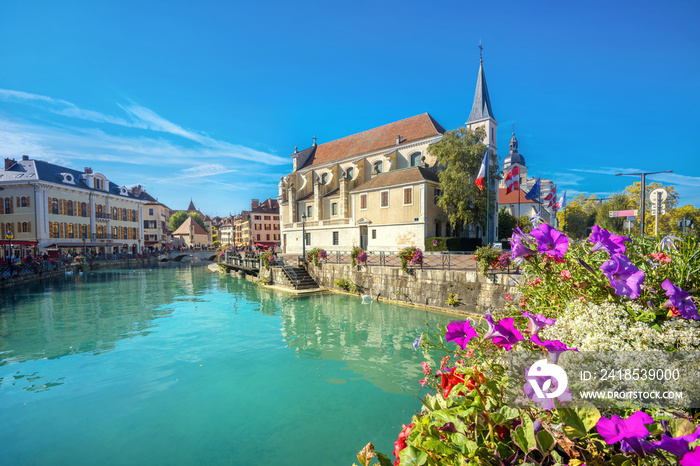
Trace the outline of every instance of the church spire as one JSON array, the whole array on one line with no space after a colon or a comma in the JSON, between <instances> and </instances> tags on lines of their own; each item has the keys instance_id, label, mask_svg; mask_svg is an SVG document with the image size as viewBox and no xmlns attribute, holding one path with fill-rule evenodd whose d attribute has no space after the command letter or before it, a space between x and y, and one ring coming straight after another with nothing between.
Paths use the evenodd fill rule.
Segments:
<instances>
[{"instance_id":1,"label":"church spire","mask_svg":"<svg viewBox=\"0 0 700 466\"><path fill-rule=\"evenodd\" d=\"M467 121L468 124L488 119L492 119L495 121L492 110L483 67L483 60L481 55L481 51L483 48L480 42L480 65L472 110Z\"/></svg>"}]
</instances>

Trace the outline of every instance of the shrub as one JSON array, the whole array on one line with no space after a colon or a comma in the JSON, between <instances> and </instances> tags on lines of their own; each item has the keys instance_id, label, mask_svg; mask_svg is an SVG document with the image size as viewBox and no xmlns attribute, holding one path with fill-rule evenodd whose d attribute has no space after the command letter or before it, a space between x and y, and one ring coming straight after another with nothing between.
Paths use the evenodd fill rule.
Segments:
<instances>
[{"instance_id":1,"label":"shrub","mask_svg":"<svg viewBox=\"0 0 700 466\"><path fill-rule=\"evenodd\" d=\"M446 301L446 304L452 306L456 306L460 304L462 304L461 303L458 297L454 293L450 293Z\"/></svg>"},{"instance_id":2,"label":"shrub","mask_svg":"<svg viewBox=\"0 0 700 466\"><path fill-rule=\"evenodd\" d=\"M356 292L360 289L359 288L355 283L350 280L341 277L333 282L334 284L345 291Z\"/></svg>"},{"instance_id":3,"label":"shrub","mask_svg":"<svg viewBox=\"0 0 700 466\"><path fill-rule=\"evenodd\" d=\"M473 251L482 244L480 238L445 237L432 237L427 239L426 237L424 246L426 251Z\"/></svg>"}]
</instances>

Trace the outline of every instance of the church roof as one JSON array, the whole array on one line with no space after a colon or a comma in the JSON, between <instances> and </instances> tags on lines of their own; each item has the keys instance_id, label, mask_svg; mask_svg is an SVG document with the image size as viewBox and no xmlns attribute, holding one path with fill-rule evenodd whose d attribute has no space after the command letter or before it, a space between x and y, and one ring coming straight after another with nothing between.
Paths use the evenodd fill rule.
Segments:
<instances>
[{"instance_id":1,"label":"church roof","mask_svg":"<svg viewBox=\"0 0 700 466\"><path fill-rule=\"evenodd\" d=\"M209 234L191 217L188 217L176 230L172 235L189 235L190 231L190 226L193 226L193 233L197 235L205 235Z\"/></svg>"},{"instance_id":2,"label":"church roof","mask_svg":"<svg viewBox=\"0 0 700 466\"><path fill-rule=\"evenodd\" d=\"M480 65L475 93L472 110L466 123L471 123L489 119L495 120L491 106L487 85L483 68L483 62L480 62Z\"/></svg>"},{"instance_id":3,"label":"church roof","mask_svg":"<svg viewBox=\"0 0 700 466\"><path fill-rule=\"evenodd\" d=\"M374 189L417 182L426 180L430 181L439 182L438 174L424 167L411 167L409 168L391 171L385 173L379 174L351 191L355 192Z\"/></svg>"},{"instance_id":4,"label":"church roof","mask_svg":"<svg viewBox=\"0 0 700 466\"><path fill-rule=\"evenodd\" d=\"M396 137L401 135L401 144L408 143L443 134L446 130L427 113L419 115L385 125L326 143L311 147L293 155L304 161L303 155L310 154L303 166L297 169L314 167L332 162L339 161L346 158L385 149L396 147Z\"/></svg>"},{"instance_id":5,"label":"church roof","mask_svg":"<svg viewBox=\"0 0 700 466\"><path fill-rule=\"evenodd\" d=\"M192 211L196 212L197 210L194 205L192 199L187 210L188 212L192 212Z\"/></svg>"}]
</instances>

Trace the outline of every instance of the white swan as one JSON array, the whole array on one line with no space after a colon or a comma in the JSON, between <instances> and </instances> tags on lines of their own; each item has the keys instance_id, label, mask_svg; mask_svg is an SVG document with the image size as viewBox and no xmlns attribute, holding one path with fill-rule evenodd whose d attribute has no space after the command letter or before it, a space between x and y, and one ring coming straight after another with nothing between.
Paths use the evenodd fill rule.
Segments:
<instances>
[{"instance_id":1,"label":"white swan","mask_svg":"<svg viewBox=\"0 0 700 466\"><path fill-rule=\"evenodd\" d=\"M368 295L361 295L363 305L365 303L371 302L373 298L371 295L372 294L372 290L370 288L370 294Z\"/></svg>"}]
</instances>

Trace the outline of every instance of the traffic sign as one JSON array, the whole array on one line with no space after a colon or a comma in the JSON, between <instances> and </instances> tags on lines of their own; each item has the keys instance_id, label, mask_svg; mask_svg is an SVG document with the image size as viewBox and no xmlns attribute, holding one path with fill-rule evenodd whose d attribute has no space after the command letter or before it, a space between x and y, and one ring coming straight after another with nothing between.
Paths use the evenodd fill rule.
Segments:
<instances>
[{"instance_id":1,"label":"traffic sign","mask_svg":"<svg viewBox=\"0 0 700 466\"><path fill-rule=\"evenodd\" d=\"M666 190L662 188L657 188L652 191L649 196L652 203L655 204L659 201L664 202L667 198L668 194Z\"/></svg>"},{"instance_id":2,"label":"traffic sign","mask_svg":"<svg viewBox=\"0 0 700 466\"><path fill-rule=\"evenodd\" d=\"M618 211L610 211L609 213L609 217L623 217L634 216L638 215L638 210L622 210Z\"/></svg>"},{"instance_id":3,"label":"traffic sign","mask_svg":"<svg viewBox=\"0 0 700 466\"><path fill-rule=\"evenodd\" d=\"M660 206L659 213L659 215L663 215L666 214L666 205L662 203ZM656 215L657 210L657 206L656 204L652 204L651 209L651 215Z\"/></svg>"}]
</instances>

